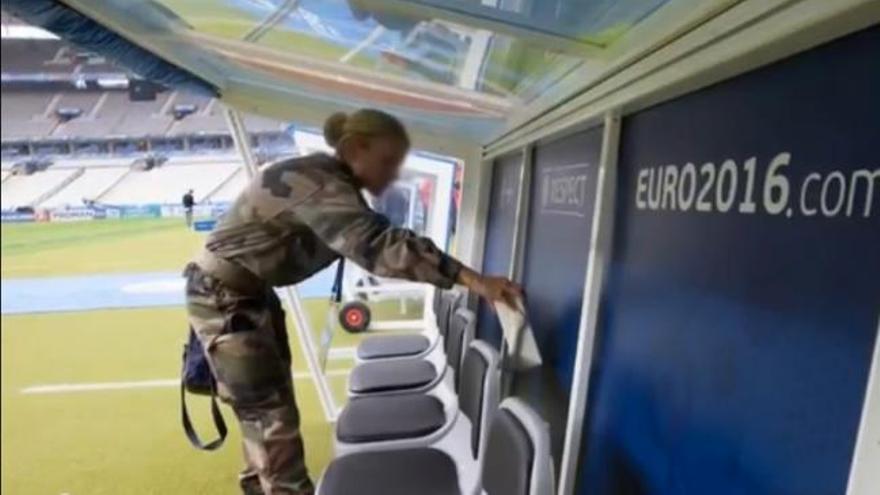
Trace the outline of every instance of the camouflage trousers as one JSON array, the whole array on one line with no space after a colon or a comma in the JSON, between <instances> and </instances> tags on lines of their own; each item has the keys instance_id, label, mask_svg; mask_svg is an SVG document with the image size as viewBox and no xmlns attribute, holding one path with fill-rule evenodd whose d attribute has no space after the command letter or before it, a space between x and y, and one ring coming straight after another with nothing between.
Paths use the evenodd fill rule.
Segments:
<instances>
[{"instance_id":1,"label":"camouflage trousers","mask_svg":"<svg viewBox=\"0 0 880 495\"><path fill-rule=\"evenodd\" d=\"M186 290L189 321L203 345L216 380L219 397L233 408L242 431L245 466L239 477L244 494L287 495L311 495L314 490L305 465L303 444L300 432L300 416L295 400L291 370L291 359L283 309L274 291L268 288L261 295L246 295L231 289L215 278L202 272L198 266L191 264L186 271Z\"/></svg>"}]
</instances>

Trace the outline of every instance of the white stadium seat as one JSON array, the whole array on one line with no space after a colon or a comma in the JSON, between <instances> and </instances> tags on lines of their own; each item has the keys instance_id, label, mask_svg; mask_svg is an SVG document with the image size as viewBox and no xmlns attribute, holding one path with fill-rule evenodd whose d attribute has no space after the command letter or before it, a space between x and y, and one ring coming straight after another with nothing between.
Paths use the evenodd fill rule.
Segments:
<instances>
[{"instance_id":1,"label":"white stadium seat","mask_svg":"<svg viewBox=\"0 0 880 495\"><path fill-rule=\"evenodd\" d=\"M169 204L178 204L183 194L189 189L193 189L198 200L221 186L230 176L238 171L240 164L225 157L209 157L199 161L177 159L169 161L159 167L146 171L133 170L114 187L99 199L101 203L112 205Z\"/></svg>"},{"instance_id":2,"label":"white stadium seat","mask_svg":"<svg viewBox=\"0 0 880 495\"><path fill-rule=\"evenodd\" d=\"M248 177L244 170L239 167L223 184L202 201L208 201L213 203L222 202L230 202L235 199L248 182Z\"/></svg>"},{"instance_id":3,"label":"white stadium seat","mask_svg":"<svg viewBox=\"0 0 880 495\"><path fill-rule=\"evenodd\" d=\"M83 206L83 199L93 200L97 198L130 170L128 167L118 166L116 167L91 167L85 168L83 174L58 192L39 204L40 207L51 208L70 206Z\"/></svg>"},{"instance_id":4,"label":"white stadium seat","mask_svg":"<svg viewBox=\"0 0 880 495\"><path fill-rule=\"evenodd\" d=\"M2 210L8 210L25 206L31 206L45 195L50 193L80 172L80 169L67 168L63 169L51 169L27 175L13 175L2 181Z\"/></svg>"}]
</instances>

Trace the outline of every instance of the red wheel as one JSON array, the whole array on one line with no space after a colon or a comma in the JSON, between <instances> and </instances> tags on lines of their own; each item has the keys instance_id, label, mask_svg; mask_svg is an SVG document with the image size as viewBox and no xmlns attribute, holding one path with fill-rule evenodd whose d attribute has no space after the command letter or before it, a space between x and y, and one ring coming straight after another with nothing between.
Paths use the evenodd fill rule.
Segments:
<instances>
[{"instance_id":1,"label":"red wheel","mask_svg":"<svg viewBox=\"0 0 880 495\"><path fill-rule=\"evenodd\" d=\"M351 333L360 333L367 330L370 322L371 316L369 307L360 301L352 301L344 305L339 313L339 323L345 330Z\"/></svg>"}]
</instances>

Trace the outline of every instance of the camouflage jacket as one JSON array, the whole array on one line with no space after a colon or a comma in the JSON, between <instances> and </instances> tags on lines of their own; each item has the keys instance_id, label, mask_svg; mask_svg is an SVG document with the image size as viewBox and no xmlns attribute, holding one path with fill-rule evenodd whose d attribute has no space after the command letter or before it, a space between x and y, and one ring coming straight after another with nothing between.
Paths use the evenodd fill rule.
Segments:
<instances>
[{"instance_id":1,"label":"camouflage jacket","mask_svg":"<svg viewBox=\"0 0 880 495\"><path fill-rule=\"evenodd\" d=\"M295 284L309 277L342 256L346 257L376 275L430 283L447 289L454 284L461 266L458 261L445 254L429 239L417 236L413 231L393 227L387 218L371 209L361 195L359 184L347 165L324 153L280 161L264 167L245 188L208 238L206 248L216 256L244 267L261 279L274 286Z\"/></svg>"}]
</instances>

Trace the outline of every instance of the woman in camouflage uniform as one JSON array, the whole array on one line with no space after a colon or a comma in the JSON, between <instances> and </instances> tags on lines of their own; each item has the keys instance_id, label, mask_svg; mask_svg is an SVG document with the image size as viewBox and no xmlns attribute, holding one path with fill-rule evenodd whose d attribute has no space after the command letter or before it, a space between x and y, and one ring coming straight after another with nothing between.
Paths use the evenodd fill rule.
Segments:
<instances>
[{"instance_id":1,"label":"woman in camouflage uniform","mask_svg":"<svg viewBox=\"0 0 880 495\"><path fill-rule=\"evenodd\" d=\"M190 323L201 341L218 384L218 395L233 408L242 428L246 467L239 477L244 494L311 494L314 489L306 469L290 366L290 357L283 311L273 288L303 281L343 256L376 275L425 282L447 289L458 283L490 300L511 300L521 289L507 279L479 275L437 248L432 241L408 230L394 227L386 218L370 209L361 195L362 188L377 196L395 181L410 145L406 130L396 118L377 110L363 109L350 115L338 114L329 117L324 130L327 143L336 149L335 155L319 154L285 160L264 167L243 191L209 237L202 253L187 268L187 306Z\"/></svg>"}]
</instances>

